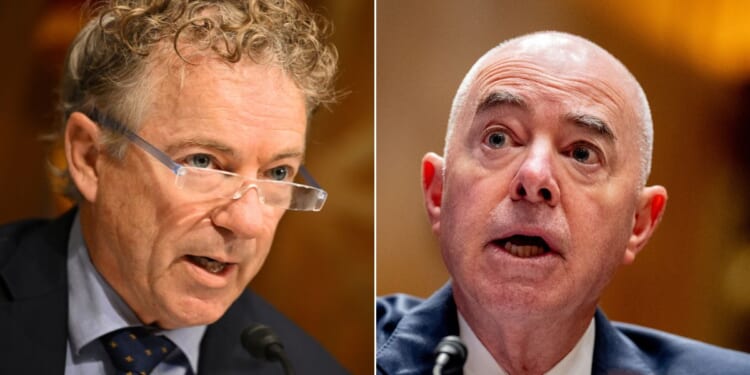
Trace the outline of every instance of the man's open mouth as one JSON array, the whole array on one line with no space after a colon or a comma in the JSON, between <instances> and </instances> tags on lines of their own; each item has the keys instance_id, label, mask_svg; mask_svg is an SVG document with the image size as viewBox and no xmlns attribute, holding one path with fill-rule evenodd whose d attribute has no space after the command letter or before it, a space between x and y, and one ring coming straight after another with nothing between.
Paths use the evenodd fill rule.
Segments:
<instances>
[{"instance_id":1,"label":"man's open mouth","mask_svg":"<svg viewBox=\"0 0 750 375\"><path fill-rule=\"evenodd\" d=\"M187 255L187 259L192 263L200 267L213 274L217 274L223 271L228 264L217 261L211 258L201 256Z\"/></svg>"},{"instance_id":2,"label":"man's open mouth","mask_svg":"<svg viewBox=\"0 0 750 375\"><path fill-rule=\"evenodd\" d=\"M493 241L497 246L503 249L512 255L517 257L526 258L540 256L550 252L550 247L543 238L536 236L514 235L512 236L503 238Z\"/></svg>"}]
</instances>

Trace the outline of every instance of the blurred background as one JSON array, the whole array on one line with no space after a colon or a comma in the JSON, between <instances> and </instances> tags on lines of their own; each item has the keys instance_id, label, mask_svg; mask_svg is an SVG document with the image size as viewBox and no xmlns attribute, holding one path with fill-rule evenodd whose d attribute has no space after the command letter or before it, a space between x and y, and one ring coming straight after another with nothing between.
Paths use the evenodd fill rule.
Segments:
<instances>
[{"instance_id":1,"label":"blurred background","mask_svg":"<svg viewBox=\"0 0 750 375\"><path fill-rule=\"evenodd\" d=\"M320 109L311 123L306 166L330 195L325 208L319 214L289 212L281 222L271 254L261 272L250 286L316 338L353 374L371 374L373 366L373 208L374 169L373 164L373 5L372 1L310 0L307 4L333 21L335 28L333 39L340 53L340 73L337 87L350 93L329 110ZM83 23L80 14L80 0L1 0L0 5L0 37L4 52L0 62L0 223L30 217L54 217L70 207L70 202L52 192L54 181L49 177L48 164L64 165L63 153L39 137L55 128L55 92L67 47Z\"/></svg>"},{"instance_id":2,"label":"blurred background","mask_svg":"<svg viewBox=\"0 0 750 375\"><path fill-rule=\"evenodd\" d=\"M596 42L620 59L640 81L650 100L655 126L655 148L653 170L649 183L667 186L670 200L661 226L633 266L621 268L600 303L611 319L636 323L736 349L750 352L750 174L750 2L742 0L649 0L617 1L581 0L514 0L460 1L382 0L377 2L377 173L377 295L404 292L426 297L449 279L424 212L420 184L420 159L427 151L441 152L452 97L467 70L484 52L506 39L538 30L558 30L577 34Z\"/></svg>"}]
</instances>

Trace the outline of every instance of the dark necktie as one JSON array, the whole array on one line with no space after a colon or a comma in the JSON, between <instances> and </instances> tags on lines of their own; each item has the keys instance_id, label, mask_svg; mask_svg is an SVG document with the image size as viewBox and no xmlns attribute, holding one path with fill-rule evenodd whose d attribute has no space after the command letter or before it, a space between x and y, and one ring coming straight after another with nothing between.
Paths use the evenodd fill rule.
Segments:
<instances>
[{"instance_id":1,"label":"dark necktie","mask_svg":"<svg viewBox=\"0 0 750 375\"><path fill-rule=\"evenodd\" d=\"M143 327L129 327L112 332L101 337L100 339L111 359L114 366L117 370L117 374L140 375L148 375L171 351L175 349L175 345L167 338L163 336L158 336L151 333Z\"/></svg>"}]
</instances>

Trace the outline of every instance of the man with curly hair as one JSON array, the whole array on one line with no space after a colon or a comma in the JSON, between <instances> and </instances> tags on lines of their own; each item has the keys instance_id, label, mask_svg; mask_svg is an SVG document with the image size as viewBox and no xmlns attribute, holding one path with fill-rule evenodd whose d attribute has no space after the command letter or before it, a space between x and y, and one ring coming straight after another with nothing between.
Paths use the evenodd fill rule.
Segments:
<instances>
[{"instance_id":1,"label":"man with curly hair","mask_svg":"<svg viewBox=\"0 0 750 375\"><path fill-rule=\"evenodd\" d=\"M307 122L317 106L333 102L337 52L327 41L328 24L303 4L289 0L262 0L224 1L112 0L91 5L92 16L68 50L61 90L61 135L65 145L69 195L78 201L76 208L54 221L24 221L0 228L0 373L47 374L155 373L160 374L279 373L279 365L251 357L240 344L240 332L258 322L273 328L284 344L290 362L300 373L333 374L345 372L322 347L246 287L261 267L269 251L277 224L286 210L319 211L327 196L303 168ZM294 180L303 175L307 182Z\"/></svg>"}]
</instances>

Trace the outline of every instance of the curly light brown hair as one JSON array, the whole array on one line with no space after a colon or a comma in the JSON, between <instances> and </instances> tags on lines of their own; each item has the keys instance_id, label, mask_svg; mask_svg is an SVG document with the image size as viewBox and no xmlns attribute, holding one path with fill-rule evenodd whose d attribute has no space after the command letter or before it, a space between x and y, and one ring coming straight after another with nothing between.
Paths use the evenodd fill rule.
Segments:
<instances>
[{"instance_id":1,"label":"curly light brown hair","mask_svg":"<svg viewBox=\"0 0 750 375\"><path fill-rule=\"evenodd\" d=\"M95 111L104 116L115 119L135 131L150 103L155 79L149 74L157 61L176 56L186 65L196 64L196 56L214 58L232 64L248 57L253 63L277 65L292 79L305 95L308 115L319 106L335 102L337 94L333 87L338 57L335 47L327 41L332 29L329 22L297 0L96 0L86 5L90 19L70 46L61 83L59 108L63 131L70 114L77 111L89 114ZM103 141L114 156L123 157L125 142L118 135L105 131ZM65 194L76 198L76 188L68 181Z\"/></svg>"}]
</instances>

